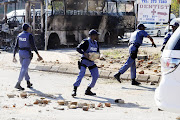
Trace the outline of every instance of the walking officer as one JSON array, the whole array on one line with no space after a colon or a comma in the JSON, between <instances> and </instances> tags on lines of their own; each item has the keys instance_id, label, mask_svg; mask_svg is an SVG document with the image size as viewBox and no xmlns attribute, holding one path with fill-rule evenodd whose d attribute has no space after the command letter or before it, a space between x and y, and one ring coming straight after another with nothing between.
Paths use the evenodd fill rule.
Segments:
<instances>
[{"instance_id":1,"label":"walking officer","mask_svg":"<svg viewBox=\"0 0 180 120\"><path fill-rule=\"evenodd\" d=\"M120 68L119 72L113 76L121 83L120 79L120 75L127 71L128 68L131 67L131 75L132 85L138 85L142 83L140 83L135 80L136 76L136 65L135 60L137 57L138 49L141 45L143 41L143 37L148 37L152 43L152 46L156 47L156 46L153 40L147 33L147 32L144 31L146 27L142 24L140 24L136 27L139 28L134 32L132 34L130 38L129 47L129 53L130 55L127 61L122 68Z\"/></svg>"},{"instance_id":2,"label":"walking officer","mask_svg":"<svg viewBox=\"0 0 180 120\"><path fill-rule=\"evenodd\" d=\"M15 87L16 88L20 90L24 90L24 88L22 88L20 84L24 77L27 82L27 87L30 88L32 87L32 84L30 82L30 78L28 72L28 68L30 63L33 56L32 52L30 51L33 50L35 51L37 55L39 60L42 60L42 58L39 54L35 45L33 36L32 35L30 32L31 30L30 26L28 24L24 24L23 27L23 32L18 35L17 38L15 46L14 53L13 62L17 62L16 58L15 57L16 53L18 50L19 48L19 56L20 58L21 68L19 76L18 81Z\"/></svg>"},{"instance_id":3,"label":"walking officer","mask_svg":"<svg viewBox=\"0 0 180 120\"><path fill-rule=\"evenodd\" d=\"M76 94L77 89L79 86L81 82L83 77L84 77L86 70L86 68L89 68L90 72L91 72L92 80L90 84L88 86L87 90L85 91L85 95L96 95L96 93L93 93L90 89L94 87L99 76L98 68L97 67L93 60L92 62L90 59L90 53L97 53L101 52L99 50L99 45L97 41L96 41L98 38L99 33L95 30L93 29L89 31L89 37L86 39L85 39L78 45L77 50L80 54L82 54L81 62L77 63L79 64L80 71L75 83L74 83L73 87L74 85L74 91L73 89L72 95L73 97L77 95Z\"/></svg>"}]
</instances>

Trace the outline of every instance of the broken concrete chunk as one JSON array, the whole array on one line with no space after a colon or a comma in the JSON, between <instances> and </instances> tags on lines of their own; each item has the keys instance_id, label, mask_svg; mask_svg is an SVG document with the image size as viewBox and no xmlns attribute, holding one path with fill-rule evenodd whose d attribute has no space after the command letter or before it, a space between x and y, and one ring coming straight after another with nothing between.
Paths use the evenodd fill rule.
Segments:
<instances>
[{"instance_id":1,"label":"broken concrete chunk","mask_svg":"<svg viewBox=\"0 0 180 120\"><path fill-rule=\"evenodd\" d=\"M44 104L48 104L50 102L47 100L42 100L43 105Z\"/></svg>"},{"instance_id":2,"label":"broken concrete chunk","mask_svg":"<svg viewBox=\"0 0 180 120\"><path fill-rule=\"evenodd\" d=\"M21 93L20 94L21 98L27 98L27 93L25 92Z\"/></svg>"},{"instance_id":3,"label":"broken concrete chunk","mask_svg":"<svg viewBox=\"0 0 180 120\"><path fill-rule=\"evenodd\" d=\"M124 100L120 99L116 99L115 102L116 103L124 104L125 103Z\"/></svg>"},{"instance_id":4,"label":"broken concrete chunk","mask_svg":"<svg viewBox=\"0 0 180 120\"><path fill-rule=\"evenodd\" d=\"M102 108L103 108L103 104L101 103L100 103L96 106Z\"/></svg>"},{"instance_id":5,"label":"broken concrete chunk","mask_svg":"<svg viewBox=\"0 0 180 120\"><path fill-rule=\"evenodd\" d=\"M69 105L69 109L76 109L78 107L75 105Z\"/></svg>"},{"instance_id":6,"label":"broken concrete chunk","mask_svg":"<svg viewBox=\"0 0 180 120\"><path fill-rule=\"evenodd\" d=\"M7 94L8 98L13 98L17 95L14 94Z\"/></svg>"},{"instance_id":7,"label":"broken concrete chunk","mask_svg":"<svg viewBox=\"0 0 180 120\"><path fill-rule=\"evenodd\" d=\"M138 73L140 74L144 74L144 71L143 70Z\"/></svg>"},{"instance_id":8,"label":"broken concrete chunk","mask_svg":"<svg viewBox=\"0 0 180 120\"><path fill-rule=\"evenodd\" d=\"M79 103L75 102L70 102L70 105L77 105Z\"/></svg>"},{"instance_id":9,"label":"broken concrete chunk","mask_svg":"<svg viewBox=\"0 0 180 120\"><path fill-rule=\"evenodd\" d=\"M52 107L55 109L60 110L64 110L64 108L62 107Z\"/></svg>"},{"instance_id":10,"label":"broken concrete chunk","mask_svg":"<svg viewBox=\"0 0 180 120\"><path fill-rule=\"evenodd\" d=\"M91 104L90 103L89 108L95 108L95 104Z\"/></svg>"},{"instance_id":11,"label":"broken concrete chunk","mask_svg":"<svg viewBox=\"0 0 180 120\"><path fill-rule=\"evenodd\" d=\"M87 106L83 106L83 110L86 111L90 110L89 109L89 107Z\"/></svg>"},{"instance_id":12,"label":"broken concrete chunk","mask_svg":"<svg viewBox=\"0 0 180 120\"><path fill-rule=\"evenodd\" d=\"M111 107L111 103L105 103L106 108L107 107Z\"/></svg>"},{"instance_id":13,"label":"broken concrete chunk","mask_svg":"<svg viewBox=\"0 0 180 120\"><path fill-rule=\"evenodd\" d=\"M60 105L65 105L65 101L63 100L59 100L56 102Z\"/></svg>"}]
</instances>

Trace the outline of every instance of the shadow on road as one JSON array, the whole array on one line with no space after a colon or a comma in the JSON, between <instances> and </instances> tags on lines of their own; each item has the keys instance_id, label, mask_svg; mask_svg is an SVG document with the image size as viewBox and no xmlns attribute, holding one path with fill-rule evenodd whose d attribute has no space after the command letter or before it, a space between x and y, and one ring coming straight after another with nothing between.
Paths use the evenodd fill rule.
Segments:
<instances>
[{"instance_id":1,"label":"shadow on road","mask_svg":"<svg viewBox=\"0 0 180 120\"><path fill-rule=\"evenodd\" d=\"M92 101L102 103L108 102L112 104L112 106L115 106L127 108L132 108L147 109L151 109L148 107L143 107L141 106L137 103L127 103L123 104L115 103L115 100L110 98L98 96L92 96L90 97L94 97L91 99L89 98L85 98L75 97L75 99L78 99ZM99 99L94 99L93 100L93 98L98 98ZM100 99L102 100L97 100Z\"/></svg>"},{"instance_id":2,"label":"shadow on road","mask_svg":"<svg viewBox=\"0 0 180 120\"><path fill-rule=\"evenodd\" d=\"M59 99L64 100L64 98L60 95L62 94L58 94L58 97L51 94L47 94L33 88L31 88L29 89L33 91L26 91L29 93L36 93L38 96L47 98L53 100L58 100Z\"/></svg>"},{"instance_id":3,"label":"shadow on road","mask_svg":"<svg viewBox=\"0 0 180 120\"><path fill-rule=\"evenodd\" d=\"M122 87L122 89L135 90L148 91L155 91L156 88L154 88L143 86L136 86L140 88L132 88ZM138 89L141 88L143 89Z\"/></svg>"}]
</instances>

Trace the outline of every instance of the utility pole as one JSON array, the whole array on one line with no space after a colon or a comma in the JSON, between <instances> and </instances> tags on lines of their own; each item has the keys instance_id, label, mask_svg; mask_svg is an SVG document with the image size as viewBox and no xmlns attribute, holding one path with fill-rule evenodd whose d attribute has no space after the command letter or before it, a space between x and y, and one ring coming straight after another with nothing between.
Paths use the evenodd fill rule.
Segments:
<instances>
[{"instance_id":1,"label":"utility pole","mask_svg":"<svg viewBox=\"0 0 180 120\"><path fill-rule=\"evenodd\" d=\"M48 11L48 0L45 1L46 6L45 17L45 50L47 50L47 46L48 44L47 41L48 43L47 36L47 25Z\"/></svg>"}]
</instances>

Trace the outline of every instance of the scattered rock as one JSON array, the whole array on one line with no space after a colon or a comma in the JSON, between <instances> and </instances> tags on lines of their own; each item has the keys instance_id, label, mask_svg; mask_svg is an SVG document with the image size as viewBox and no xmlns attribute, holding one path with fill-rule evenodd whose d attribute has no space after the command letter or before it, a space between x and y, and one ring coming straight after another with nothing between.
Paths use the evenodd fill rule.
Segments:
<instances>
[{"instance_id":1,"label":"scattered rock","mask_svg":"<svg viewBox=\"0 0 180 120\"><path fill-rule=\"evenodd\" d=\"M151 66L151 64L149 64L144 67L146 68L150 68Z\"/></svg>"},{"instance_id":2,"label":"scattered rock","mask_svg":"<svg viewBox=\"0 0 180 120\"><path fill-rule=\"evenodd\" d=\"M69 105L69 109L76 109L78 107L75 105Z\"/></svg>"},{"instance_id":3,"label":"scattered rock","mask_svg":"<svg viewBox=\"0 0 180 120\"><path fill-rule=\"evenodd\" d=\"M33 103L35 104L36 104L36 105L40 103L39 100L37 100Z\"/></svg>"},{"instance_id":4,"label":"scattered rock","mask_svg":"<svg viewBox=\"0 0 180 120\"><path fill-rule=\"evenodd\" d=\"M25 92L21 93L20 94L21 98L27 98L27 93Z\"/></svg>"},{"instance_id":5,"label":"scattered rock","mask_svg":"<svg viewBox=\"0 0 180 120\"><path fill-rule=\"evenodd\" d=\"M77 107L78 103L76 102L70 102L70 105L76 105Z\"/></svg>"},{"instance_id":6,"label":"scattered rock","mask_svg":"<svg viewBox=\"0 0 180 120\"><path fill-rule=\"evenodd\" d=\"M55 109L60 110L64 110L64 108L62 107L52 107Z\"/></svg>"},{"instance_id":7,"label":"scattered rock","mask_svg":"<svg viewBox=\"0 0 180 120\"><path fill-rule=\"evenodd\" d=\"M124 100L120 99L116 99L115 102L116 103L124 104L125 103Z\"/></svg>"},{"instance_id":8,"label":"scattered rock","mask_svg":"<svg viewBox=\"0 0 180 120\"><path fill-rule=\"evenodd\" d=\"M158 71L159 70L155 70L153 71L157 73Z\"/></svg>"},{"instance_id":9,"label":"scattered rock","mask_svg":"<svg viewBox=\"0 0 180 120\"><path fill-rule=\"evenodd\" d=\"M63 100L59 100L56 102L60 105L65 105L65 101Z\"/></svg>"},{"instance_id":10,"label":"scattered rock","mask_svg":"<svg viewBox=\"0 0 180 120\"><path fill-rule=\"evenodd\" d=\"M153 62L151 61L149 62L147 63L149 64L153 64Z\"/></svg>"},{"instance_id":11,"label":"scattered rock","mask_svg":"<svg viewBox=\"0 0 180 120\"><path fill-rule=\"evenodd\" d=\"M106 108L107 107L111 107L111 103L105 103Z\"/></svg>"},{"instance_id":12,"label":"scattered rock","mask_svg":"<svg viewBox=\"0 0 180 120\"><path fill-rule=\"evenodd\" d=\"M103 110L101 108L97 107L96 106L95 110Z\"/></svg>"},{"instance_id":13,"label":"scattered rock","mask_svg":"<svg viewBox=\"0 0 180 120\"><path fill-rule=\"evenodd\" d=\"M50 102L47 100L42 100L42 104L48 104Z\"/></svg>"},{"instance_id":14,"label":"scattered rock","mask_svg":"<svg viewBox=\"0 0 180 120\"><path fill-rule=\"evenodd\" d=\"M30 104L26 104L24 105L29 107L34 105L32 104L28 103Z\"/></svg>"},{"instance_id":15,"label":"scattered rock","mask_svg":"<svg viewBox=\"0 0 180 120\"><path fill-rule=\"evenodd\" d=\"M16 104L13 104L13 107L16 107Z\"/></svg>"},{"instance_id":16,"label":"scattered rock","mask_svg":"<svg viewBox=\"0 0 180 120\"><path fill-rule=\"evenodd\" d=\"M14 94L7 94L8 98L13 98L17 95Z\"/></svg>"},{"instance_id":17,"label":"scattered rock","mask_svg":"<svg viewBox=\"0 0 180 120\"><path fill-rule=\"evenodd\" d=\"M113 64L113 61L108 62L112 64Z\"/></svg>"},{"instance_id":18,"label":"scattered rock","mask_svg":"<svg viewBox=\"0 0 180 120\"><path fill-rule=\"evenodd\" d=\"M83 110L86 111L90 110L89 109L89 107L87 106L83 106Z\"/></svg>"},{"instance_id":19,"label":"scattered rock","mask_svg":"<svg viewBox=\"0 0 180 120\"><path fill-rule=\"evenodd\" d=\"M138 73L140 74L144 74L144 71L143 70Z\"/></svg>"},{"instance_id":20,"label":"scattered rock","mask_svg":"<svg viewBox=\"0 0 180 120\"><path fill-rule=\"evenodd\" d=\"M2 107L4 108L9 108L9 107L5 105L5 106Z\"/></svg>"},{"instance_id":21,"label":"scattered rock","mask_svg":"<svg viewBox=\"0 0 180 120\"><path fill-rule=\"evenodd\" d=\"M45 100L45 97L41 97L43 98L39 98L43 100L44 98Z\"/></svg>"},{"instance_id":22,"label":"scattered rock","mask_svg":"<svg viewBox=\"0 0 180 120\"><path fill-rule=\"evenodd\" d=\"M103 108L103 104L101 103L100 103L96 106L102 108Z\"/></svg>"},{"instance_id":23,"label":"scattered rock","mask_svg":"<svg viewBox=\"0 0 180 120\"><path fill-rule=\"evenodd\" d=\"M83 108L83 106L88 106L88 104L86 103L78 103L77 107L78 105L78 108Z\"/></svg>"},{"instance_id":24,"label":"scattered rock","mask_svg":"<svg viewBox=\"0 0 180 120\"><path fill-rule=\"evenodd\" d=\"M180 120L180 116L175 119Z\"/></svg>"},{"instance_id":25,"label":"scattered rock","mask_svg":"<svg viewBox=\"0 0 180 120\"><path fill-rule=\"evenodd\" d=\"M95 104L91 104L90 103L89 108L95 108Z\"/></svg>"},{"instance_id":26,"label":"scattered rock","mask_svg":"<svg viewBox=\"0 0 180 120\"><path fill-rule=\"evenodd\" d=\"M151 85L156 85L155 82L151 82L150 86Z\"/></svg>"}]
</instances>

